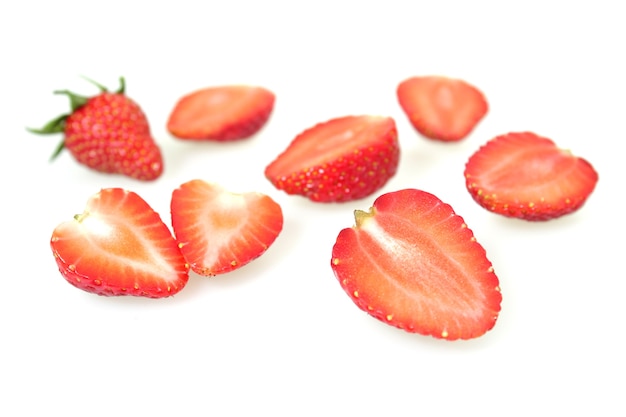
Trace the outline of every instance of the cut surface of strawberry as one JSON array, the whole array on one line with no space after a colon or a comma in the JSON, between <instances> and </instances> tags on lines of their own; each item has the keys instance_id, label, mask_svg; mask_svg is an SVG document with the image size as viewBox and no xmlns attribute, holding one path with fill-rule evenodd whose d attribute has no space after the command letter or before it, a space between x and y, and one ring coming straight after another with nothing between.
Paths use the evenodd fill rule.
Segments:
<instances>
[{"instance_id":1,"label":"cut surface of strawberry","mask_svg":"<svg viewBox=\"0 0 626 417\"><path fill-rule=\"evenodd\" d=\"M465 168L466 187L475 201L486 209L500 215L532 221L543 221L553 219L578 210L585 202L595 188L599 177L592 165L586 160L558 147L552 140L530 132L514 132L495 137L484 145L469 158Z\"/></svg>"},{"instance_id":2,"label":"cut surface of strawberry","mask_svg":"<svg viewBox=\"0 0 626 417\"><path fill-rule=\"evenodd\" d=\"M390 178L395 175L399 163L400 149L395 121L389 117L362 115L364 116L347 116L333 119L316 125L300 133L280 155L265 168L265 176L276 188L284 191L288 194L304 196L315 202L341 202L364 198L384 186Z\"/></svg>"},{"instance_id":3,"label":"cut surface of strawberry","mask_svg":"<svg viewBox=\"0 0 626 417\"><path fill-rule=\"evenodd\" d=\"M61 223L54 229L50 243L53 254L61 273L69 283L82 290L104 296L139 296L153 298L162 298L176 294L186 285L189 275L189 267L168 227L164 224L159 216L143 199L133 192L118 188L111 188L102 190L90 198L83 213L75 216L73 220Z\"/></svg>"},{"instance_id":4,"label":"cut surface of strawberry","mask_svg":"<svg viewBox=\"0 0 626 417\"><path fill-rule=\"evenodd\" d=\"M451 207L432 194L417 189L405 189L384 194L377 198L368 212L355 210L356 225L340 232L332 250L331 266L343 289L359 308L381 321L407 331L449 340L477 338L493 328L499 315L502 297L498 279L484 249L476 240L473 233Z\"/></svg>"},{"instance_id":5,"label":"cut surface of strawberry","mask_svg":"<svg viewBox=\"0 0 626 417\"><path fill-rule=\"evenodd\" d=\"M416 130L425 137L432 139L450 142L458 141L467 137L488 111L488 103L483 93L476 87L462 80L441 76L418 76L409 78L401 82L397 88L397 97L401 107Z\"/></svg>"},{"instance_id":6,"label":"cut surface of strawberry","mask_svg":"<svg viewBox=\"0 0 626 417\"><path fill-rule=\"evenodd\" d=\"M194 91L182 97L176 104L167 121L167 129L174 136L180 139L226 141L237 140L247 138L255 134L266 124L274 107L275 97L274 93L264 87L241 85L210 87Z\"/></svg>"},{"instance_id":7,"label":"cut surface of strawberry","mask_svg":"<svg viewBox=\"0 0 626 417\"><path fill-rule=\"evenodd\" d=\"M201 275L208 276L226 273L242 267L260 256L271 246L283 228L283 216L281 206L268 196L257 192L233 193L216 184L196 179L184 183L172 193L171 208L172 225L181 250L193 271Z\"/></svg>"}]
</instances>

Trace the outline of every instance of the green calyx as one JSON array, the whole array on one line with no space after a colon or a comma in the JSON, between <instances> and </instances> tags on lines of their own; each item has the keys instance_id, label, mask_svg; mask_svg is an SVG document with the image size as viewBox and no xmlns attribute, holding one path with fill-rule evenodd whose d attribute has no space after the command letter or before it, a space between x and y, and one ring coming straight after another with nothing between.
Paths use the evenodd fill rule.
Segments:
<instances>
[{"instance_id":1,"label":"green calyx","mask_svg":"<svg viewBox=\"0 0 626 417\"><path fill-rule=\"evenodd\" d=\"M70 113L59 116L45 124L42 128L36 129L27 127L27 130L32 133L45 135L63 133L65 130L66 119L75 111L86 104L90 97L82 96L74 93L68 90L58 90L53 93L68 96L70 103ZM65 146L64 140L59 144L56 148L50 159L53 160L61 153ZM125 81L124 77L120 77L120 85L117 91L113 92L116 94L125 94ZM88 78L82 77L100 89L100 94L108 92L108 90L102 85Z\"/></svg>"}]
</instances>

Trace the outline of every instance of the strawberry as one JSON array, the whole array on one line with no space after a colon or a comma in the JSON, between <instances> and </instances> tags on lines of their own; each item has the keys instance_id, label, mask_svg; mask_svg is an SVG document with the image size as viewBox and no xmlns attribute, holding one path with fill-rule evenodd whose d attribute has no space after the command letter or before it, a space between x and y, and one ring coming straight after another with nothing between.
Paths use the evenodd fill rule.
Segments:
<instances>
[{"instance_id":1,"label":"strawberry","mask_svg":"<svg viewBox=\"0 0 626 417\"><path fill-rule=\"evenodd\" d=\"M582 158L574 156L571 152L558 148L553 141L530 132L519 132L498 136L489 141L470 157L465 168L466 187L475 201L484 208L500 215L534 221L543 221L559 217L577 210L582 206L594 189L598 180L598 174L590 163Z\"/></svg>"},{"instance_id":2,"label":"strawberry","mask_svg":"<svg viewBox=\"0 0 626 417\"><path fill-rule=\"evenodd\" d=\"M182 97L176 104L167 121L167 129L174 136L180 139L225 141L239 140L250 137L262 128L269 118L274 106L275 96L271 91L261 87L241 85L230 85L205 88L190 93Z\"/></svg>"},{"instance_id":3,"label":"strawberry","mask_svg":"<svg viewBox=\"0 0 626 417\"><path fill-rule=\"evenodd\" d=\"M388 117L363 115L340 117L316 125L300 133L290 144L285 151L266 167L265 176L278 189L283 190L287 193L301 195L317 202L341 202L363 198L378 190L396 173L399 162L400 151L395 121Z\"/></svg>"},{"instance_id":4,"label":"strawberry","mask_svg":"<svg viewBox=\"0 0 626 417\"><path fill-rule=\"evenodd\" d=\"M281 207L268 196L257 192L233 193L216 184L196 179L185 183L172 192L171 207L172 226L182 252L193 271L201 275L208 276L226 273L242 267L263 254L276 239L283 227L283 216Z\"/></svg>"},{"instance_id":5,"label":"strawberry","mask_svg":"<svg viewBox=\"0 0 626 417\"><path fill-rule=\"evenodd\" d=\"M494 327L499 313L502 298L497 277L484 249L476 240L473 233L451 207L429 193L414 189L406 189L384 194L376 199L369 211L355 210L356 225L340 232L332 251L331 266L343 289L358 307L382 322L412 332L449 340L477 338Z\"/></svg>"},{"instance_id":6,"label":"strawberry","mask_svg":"<svg viewBox=\"0 0 626 417\"><path fill-rule=\"evenodd\" d=\"M42 134L64 133L64 138L51 158L56 158L63 148L67 148L76 160L90 168L100 172L121 174L139 180L149 181L157 179L162 173L163 169L162 155L151 134L147 118L138 104L124 94L125 86L124 78L120 78L120 88L115 92L108 92L105 87L95 83L100 89L100 93L92 97L82 97L66 90L54 92L69 96L71 107L71 112L54 119L41 129L28 129L32 132Z\"/></svg>"},{"instance_id":7,"label":"strawberry","mask_svg":"<svg viewBox=\"0 0 626 417\"><path fill-rule=\"evenodd\" d=\"M482 92L475 87L462 80L439 76L423 76L408 78L400 83L397 88L397 96L400 105L411 123L418 132L427 138L444 141L458 141L466 137L486 114L488 110L488 104Z\"/></svg>"},{"instance_id":8,"label":"strawberry","mask_svg":"<svg viewBox=\"0 0 626 417\"><path fill-rule=\"evenodd\" d=\"M83 213L75 216L73 220L61 223L54 229L50 244L56 261L61 273L69 283L82 290L104 296L139 296L153 298L167 297L176 294L185 286L188 280L189 267L170 231L158 215L143 199L133 192L117 188L102 189L102 190L90 198Z\"/></svg>"}]
</instances>

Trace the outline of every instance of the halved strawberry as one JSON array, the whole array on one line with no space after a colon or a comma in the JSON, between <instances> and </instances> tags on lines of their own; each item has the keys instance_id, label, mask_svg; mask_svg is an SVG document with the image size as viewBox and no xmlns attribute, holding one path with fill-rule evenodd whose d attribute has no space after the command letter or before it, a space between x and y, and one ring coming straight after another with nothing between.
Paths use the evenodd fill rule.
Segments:
<instances>
[{"instance_id":1,"label":"halved strawberry","mask_svg":"<svg viewBox=\"0 0 626 417\"><path fill-rule=\"evenodd\" d=\"M422 76L408 78L400 83L397 88L397 96L401 107L416 130L427 138L445 141L458 141L466 137L486 114L488 110L488 104L483 93L474 86L462 80L440 76Z\"/></svg>"},{"instance_id":2,"label":"halved strawberry","mask_svg":"<svg viewBox=\"0 0 626 417\"><path fill-rule=\"evenodd\" d=\"M569 151L558 148L553 141L530 132L507 133L496 137L485 144L469 158L465 168L466 187L476 202L488 210L501 215L533 221L541 221L556 218L577 210L582 206L594 189L598 180L598 174L590 163L584 159L574 155Z\"/></svg>"},{"instance_id":3,"label":"halved strawberry","mask_svg":"<svg viewBox=\"0 0 626 417\"><path fill-rule=\"evenodd\" d=\"M240 268L263 254L277 238L283 227L283 216L281 206L267 195L256 192L250 192L238 194L226 190L221 186L196 179L183 184L172 193L171 208L172 225L181 250L194 272L207 276L222 274Z\"/></svg>"},{"instance_id":4,"label":"halved strawberry","mask_svg":"<svg viewBox=\"0 0 626 417\"><path fill-rule=\"evenodd\" d=\"M414 189L406 189L385 194L377 198L369 212L355 210L356 225L340 232L333 248L331 266L342 287L359 308L385 323L408 331L450 340L476 338L494 327L500 311L502 298L497 277L484 249L476 240L473 233L451 207L430 193Z\"/></svg>"},{"instance_id":5,"label":"halved strawberry","mask_svg":"<svg viewBox=\"0 0 626 417\"><path fill-rule=\"evenodd\" d=\"M117 188L109 188L100 191L89 199L84 212L75 216L73 220L62 223L54 229L50 243L55 259L62 274L69 283L85 291L105 296L119 296L126 295L159 298L170 296L180 291L187 284L189 268L168 227L164 224L159 216L143 199L133 192Z\"/></svg>"},{"instance_id":6,"label":"halved strawberry","mask_svg":"<svg viewBox=\"0 0 626 417\"><path fill-rule=\"evenodd\" d=\"M301 195L317 202L340 202L363 198L378 190L396 173L399 161L400 151L395 121L389 117L363 115L336 118L309 128L297 136L282 154L266 167L265 175L275 187L289 194Z\"/></svg>"},{"instance_id":7,"label":"halved strawberry","mask_svg":"<svg viewBox=\"0 0 626 417\"><path fill-rule=\"evenodd\" d=\"M174 136L181 139L227 141L248 138L257 132L267 121L273 109L275 98L274 93L261 87L242 85L230 85L205 88L190 93L182 97L176 104L167 121L167 129Z\"/></svg>"}]
</instances>

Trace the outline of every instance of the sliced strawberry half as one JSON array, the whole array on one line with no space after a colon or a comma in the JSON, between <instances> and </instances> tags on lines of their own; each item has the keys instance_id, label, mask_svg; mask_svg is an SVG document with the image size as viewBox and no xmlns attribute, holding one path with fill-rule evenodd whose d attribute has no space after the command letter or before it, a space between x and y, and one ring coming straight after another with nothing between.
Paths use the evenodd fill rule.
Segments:
<instances>
[{"instance_id":1,"label":"sliced strawberry half","mask_svg":"<svg viewBox=\"0 0 626 417\"><path fill-rule=\"evenodd\" d=\"M406 189L385 194L376 199L372 208L368 212L355 210L356 225L340 232L333 248L331 266L343 289L359 308L385 323L408 331L450 340L476 338L494 327L499 314L502 298L497 277L484 249L476 240L473 233L451 207L433 195L416 189Z\"/></svg>"},{"instance_id":2,"label":"sliced strawberry half","mask_svg":"<svg viewBox=\"0 0 626 417\"><path fill-rule=\"evenodd\" d=\"M488 210L501 215L533 221L542 221L552 219L576 211L582 206L594 189L599 177L592 165L584 159L574 155L569 151L561 149L551 140L531 132L515 132L496 137L488 142L470 157L465 168L466 187L476 202Z\"/></svg>"},{"instance_id":3,"label":"sliced strawberry half","mask_svg":"<svg viewBox=\"0 0 626 417\"><path fill-rule=\"evenodd\" d=\"M293 195L301 195L317 202L339 202L359 199L367 196L379 189L396 173L399 161L400 151L395 121L388 117L363 115L340 117L314 126L299 134L290 144L285 151L266 167L265 175L276 188Z\"/></svg>"},{"instance_id":4,"label":"sliced strawberry half","mask_svg":"<svg viewBox=\"0 0 626 417\"><path fill-rule=\"evenodd\" d=\"M219 185L196 179L183 184L172 193L171 208L172 225L181 250L193 271L201 275L209 276L226 273L241 267L262 255L276 239L283 227L283 216L281 206L266 195L258 192L234 193L226 190Z\"/></svg>"},{"instance_id":5,"label":"sliced strawberry half","mask_svg":"<svg viewBox=\"0 0 626 417\"><path fill-rule=\"evenodd\" d=\"M125 295L158 298L174 295L184 287L188 280L189 267L170 231L158 215L143 199L133 192L117 188L110 188L102 190L90 198L83 213L75 216L73 220L62 223L54 229L50 243L55 259L62 274L69 283L82 290L104 296L121 296Z\"/></svg>"},{"instance_id":6,"label":"sliced strawberry half","mask_svg":"<svg viewBox=\"0 0 626 417\"><path fill-rule=\"evenodd\" d=\"M397 88L397 96L401 107L416 130L427 138L444 141L457 141L466 138L488 111L488 104L484 95L479 89L463 80L440 76L423 76L408 78L400 83Z\"/></svg>"},{"instance_id":7,"label":"sliced strawberry half","mask_svg":"<svg viewBox=\"0 0 626 417\"><path fill-rule=\"evenodd\" d=\"M267 122L273 109L275 98L274 93L262 87L242 85L230 85L205 88L195 91L184 96L177 102L168 119L167 128L170 133L179 139L229 141L247 138L258 132Z\"/></svg>"}]
</instances>

